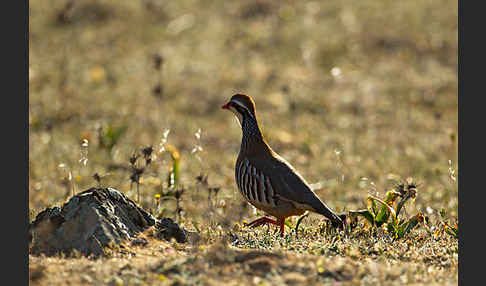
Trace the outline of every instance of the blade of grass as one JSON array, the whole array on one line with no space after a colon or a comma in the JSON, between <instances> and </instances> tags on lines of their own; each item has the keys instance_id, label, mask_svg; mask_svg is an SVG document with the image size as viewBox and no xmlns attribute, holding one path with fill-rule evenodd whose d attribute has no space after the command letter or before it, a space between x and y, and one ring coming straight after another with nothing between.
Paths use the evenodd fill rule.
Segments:
<instances>
[{"instance_id":1,"label":"blade of grass","mask_svg":"<svg viewBox=\"0 0 486 286\"><path fill-rule=\"evenodd\" d=\"M172 164L169 168L168 181L168 186L169 188L173 188L178 184L179 178L180 157L179 151L178 151L176 147L170 144L167 144L166 148L167 150L171 155L172 160Z\"/></svg>"},{"instance_id":2,"label":"blade of grass","mask_svg":"<svg viewBox=\"0 0 486 286\"><path fill-rule=\"evenodd\" d=\"M386 193L385 201L386 205L382 205L378 213L375 218L375 222L378 227L379 227L384 223L386 223L389 217L390 213L387 207L393 205L393 204L399 195L400 194L394 191L395 190L391 190Z\"/></svg>"},{"instance_id":3,"label":"blade of grass","mask_svg":"<svg viewBox=\"0 0 486 286\"><path fill-rule=\"evenodd\" d=\"M367 208L370 214L372 215L373 219L373 225L376 215L378 211L377 210L377 206L374 200L370 197L371 196L367 197Z\"/></svg>"},{"instance_id":4,"label":"blade of grass","mask_svg":"<svg viewBox=\"0 0 486 286\"><path fill-rule=\"evenodd\" d=\"M400 225L400 226L397 231L397 236L398 238L402 238L405 234L414 228L418 223L423 222L424 218L422 213L420 211L419 213L411 218L406 222Z\"/></svg>"},{"instance_id":5,"label":"blade of grass","mask_svg":"<svg viewBox=\"0 0 486 286\"><path fill-rule=\"evenodd\" d=\"M296 238L298 238L298 228L302 220L310 214L307 211L305 214L300 217L299 218L297 221L295 228Z\"/></svg>"},{"instance_id":6,"label":"blade of grass","mask_svg":"<svg viewBox=\"0 0 486 286\"><path fill-rule=\"evenodd\" d=\"M414 191L409 191L399 202L397 205L396 211L397 215L399 214L404 204L411 198L415 198L416 194L416 192Z\"/></svg>"},{"instance_id":7,"label":"blade of grass","mask_svg":"<svg viewBox=\"0 0 486 286\"><path fill-rule=\"evenodd\" d=\"M349 214L352 216L361 216L365 218L371 225L374 225L374 215L370 212L371 211L367 209L364 209L360 210L352 210L348 211L348 215Z\"/></svg>"},{"instance_id":8,"label":"blade of grass","mask_svg":"<svg viewBox=\"0 0 486 286\"><path fill-rule=\"evenodd\" d=\"M379 202L388 209L388 210L392 216L393 220L396 225L398 225L398 218L394 209L390 206L384 201L376 197L370 195L369 197L370 197L375 200Z\"/></svg>"}]
</instances>

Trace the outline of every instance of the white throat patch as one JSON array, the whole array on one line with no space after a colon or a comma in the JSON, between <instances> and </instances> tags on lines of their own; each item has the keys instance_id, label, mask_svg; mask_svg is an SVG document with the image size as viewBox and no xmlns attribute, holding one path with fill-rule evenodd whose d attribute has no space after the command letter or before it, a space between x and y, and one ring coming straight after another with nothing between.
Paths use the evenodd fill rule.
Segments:
<instances>
[{"instance_id":1,"label":"white throat patch","mask_svg":"<svg viewBox=\"0 0 486 286\"><path fill-rule=\"evenodd\" d=\"M238 120L238 125L239 123L240 127L242 127L243 119L242 113L241 115L234 107L230 106L229 109L233 112L235 116Z\"/></svg>"}]
</instances>

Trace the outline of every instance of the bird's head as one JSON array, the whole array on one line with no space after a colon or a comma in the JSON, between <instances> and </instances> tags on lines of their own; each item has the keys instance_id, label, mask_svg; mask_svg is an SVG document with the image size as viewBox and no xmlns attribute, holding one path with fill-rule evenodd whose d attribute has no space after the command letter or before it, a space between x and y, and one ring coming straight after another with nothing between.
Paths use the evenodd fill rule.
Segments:
<instances>
[{"instance_id":1,"label":"bird's head","mask_svg":"<svg viewBox=\"0 0 486 286\"><path fill-rule=\"evenodd\" d=\"M249 117L256 119L255 112L255 104L253 100L250 96L242 94L236 94L231 97L229 102L222 106L222 109L226 109L231 111L235 114L239 121L242 126L244 118Z\"/></svg>"}]
</instances>

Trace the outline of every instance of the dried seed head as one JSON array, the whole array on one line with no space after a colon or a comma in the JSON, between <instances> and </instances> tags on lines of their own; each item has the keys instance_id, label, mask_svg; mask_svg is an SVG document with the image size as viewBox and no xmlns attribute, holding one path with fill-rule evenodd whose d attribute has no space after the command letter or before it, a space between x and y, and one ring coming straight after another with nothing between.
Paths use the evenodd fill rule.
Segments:
<instances>
[{"instance_id":1,"label":"dried seed head","mask_svg":"<svg viewBox=\"0 0 486 286\"><path fill-rule=\"evenodd\" d=\"M146 158L145 163L146 161L146 165L149 165L151 163L152 159L150 158Z\"/></svg>"},{"instance_id":2,"label":"dried seed head","mask_svg":"<svg viewBox=\"0 0 486 286\"><path fill-rule=\"evenodd\" d=\"M395 185L395 189L399 194L400 192L400 196L403 196L404 195L406 191L405 192L405 187L404 183L399 183Z\"/></svg>"},{"instance_id":3,"label":"dried seed head","mask_svg":"<svg viewBox=\"0 0 486 286\"><path fill-rule=\"evenodd\" d=\"M208 177L208 175L203 175L201 172L200 175L197 176L196 179L199 183L201 183L205 185L207 185Z\"/></svg>"},{"instance_id":4,"label":"dried seed head","mask_svg":"<svg viewBox=\"0 0 486 286\"><path fill-rule=\"evenodd\" d=\"M176 190L174 193L175 198L178 200L180 199L185 190L183 189L179 189L181 190Z\"/></svg>"},{"instance_id":5,"label":"dried seed head","mask_svg":"<svg viewBox=\"0 0 486 286\"><path fill-rule=\"evenodd\" d=\"M139 181L140 176L138 174L134 173L130 176L131 183L132 182L138 183Z\"/></svg>"},{"instance_id":6,"label":"dried seed head","mask_svg":"<svg viewBox=\"0 0 486 286\"><path fill-rule=\"evenodd\" d=\"M134 173L140 175L144 173L144 169L146 168L143 167L141 168L134 168Z\"/></svg>"},{"instance_id":7,"label":"dried seed head","mask_svg":"<svg viewBox=\"0 0 486 286\"><path fill-rule=\"evenodd\" d=\"M211 192L209 193L214 192L215 195L217 195L220 189L220 187L210 187L212 188L208 188L208 191Z\"/></svg>"},{"instance_id":8,"label":"dried seed head","mask_svg":"<svg viewBox=\"0 0 486 286\"><path fill-rule=\"evenodd\" d=\"M89 141L86 139L82 139L80 142L80 154L81 158L77 161L86 167L88 160L88 147Z\"/></svg>"},{"instance_id":9,"label":"dried seed head","mask_svg":"<svg viewBox=\"0 0 486 286\"><path fill-rule=\"evenodd\" d=\"M159 82L157 85L156 84L152 90L152 94L156 97L162 97L163 89L162 85Z\"/></svg>"},{"instance_id":10,"label":"dried seed head","mask_svg":"<svg viewBox=\"0 0 486 286\"><path fill-rule=\"evenodd\" d=\"M163 131L163 135L160 141L159 146L159 151L157 152L161 153L167 151L167 146L168 136L170 132L170 129L166 129Z\"/></svg>"},{"instance_id":11,"label":"dried seed head","mask_svg":"<svg viewBox=\"0 0 486 286\"><path fill-rule=\"evenodd\" d=\"M139 168L134 167L131 174L130 179L132 182L139 183L139 180L144 171L145 167Z\"/></svg>"},{"instance_id":12,"label":"dried seed head","mask_svg":"<svg viewBox=\"0 0 486 286\"><path fill-rule=\"evenodd\" d=\"M152 146L148 146L142 149L142 153L146 159L147 158L150 157L153 151L153 147Z\"/></svg>"},{"instance_id":13,"label":"dried seed head","mask_svg":"<svg viewBox=\"0 0 486 286\"><path fill-rule=\"evenodd\" d=\"M134 165L139 156L138 154L134 153L133 153L129 160L131 165Z\"/></svg>"},{"instance_id":14,"label":"dried seed head","mask_svg":"<svg viewBox=\"0 0 486 286\"><path fill-rule=\"evenodd\" d=\"M201 128L198 128L198 129L195 134L194 134L197 140L200 140L201 136L201 131L202 133Z\"/></svg>"},{"instance_id":15,"label":"dried seed head","mask_svg":"<svg viewBox=\"0 0 486 286\"><path fill-rule=\"evenodd\" d=\"M395 187L395 191L399 192L400 197L411 196L409 197L415 198L416 196L417 189L419 185L420 184L416 182L411 178L407 178L405 182L401 182L396 184Z\"/></svg>"},{"instance_id":16,"label":"dried seed head","mask_svg":"<svg viewBox=\"0 0 486 286\"><path fill-rule=\"evenodd\" d=\"M101 179L100 175L97 173L96 172L93 176L94 179L99 183L100 183Z\"/></svg>"},{"instance_id":17,"label":"dried seed head","mask_svg":"<svg viewBox=\"0 0 486 286\"><path fill-rule=\"evenodd\" d=\"M161 55L157 54L156 53L153 57L154 67L156 70L160 70L162 65L164 61L163 57Z\"/></svg>"}]
</instances>

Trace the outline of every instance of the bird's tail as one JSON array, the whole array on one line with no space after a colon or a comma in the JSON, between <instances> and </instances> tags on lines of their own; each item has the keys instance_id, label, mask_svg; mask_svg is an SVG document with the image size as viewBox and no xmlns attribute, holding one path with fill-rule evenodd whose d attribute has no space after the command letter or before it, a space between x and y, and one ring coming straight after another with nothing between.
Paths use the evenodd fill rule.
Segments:
<instances>
[{"instance_id":1,"label":"bird's tail","mask_svg":"<svg viewBox=\"0 0 486 286\"><path fill-rule=\"evenodd\" d=\"M345 214L338 214L334 212L328 207L323 203L322 202L322 206L318 209L316 211L320 214L321 214L331 221L332 226L336 228L342 228L344 227L344 223L346 216Z\"/></svg>"}]
</instances>

